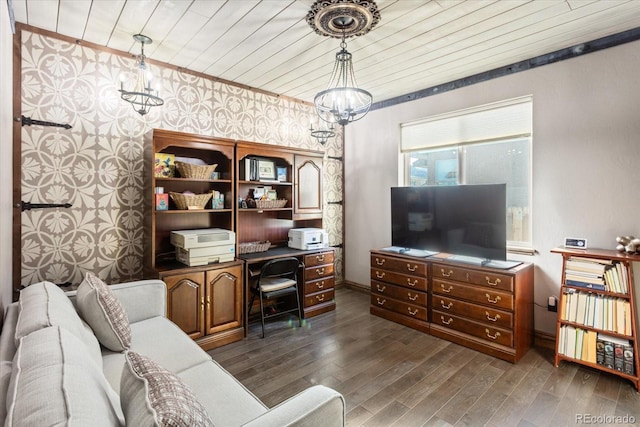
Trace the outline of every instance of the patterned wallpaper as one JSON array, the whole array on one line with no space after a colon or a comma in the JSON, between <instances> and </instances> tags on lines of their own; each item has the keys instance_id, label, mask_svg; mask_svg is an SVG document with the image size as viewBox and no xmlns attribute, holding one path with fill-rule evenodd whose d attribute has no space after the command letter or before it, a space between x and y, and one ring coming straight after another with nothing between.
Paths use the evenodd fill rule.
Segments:
<instances>
[{"instance_id":1,"label":"patterned wallpaper","mask_svg":"<svg viewBox=\"0 0 640 427\"><path fill-rule=\"evenodd\" d=\"M88 270L110 284L142 278L143 252L143 135L154 127L199 134L325 151L325 203L342 200L342 163L332 158L342 156L341 136L331 139L324 148L309 134L308 127L315 114L312 106L288 99L283 99L168 68L151 65L152 74L160 81L160 95L165 101L164 106L154 108L143 118L119 97L120 75L132 69L135 61L131 58L23 30L22 34L22 114L35 119L72 124L72 130L29 125L22 128L22 200L34 203L73 203L70 209L40 209L22 212L22 286L46 280L56 283L79 283ZM325 205L324 223L333 246L342 243L342 206L337 204ZM342 251L337 249L338 280L342 279Z\"/></svg>"}]
</instances>

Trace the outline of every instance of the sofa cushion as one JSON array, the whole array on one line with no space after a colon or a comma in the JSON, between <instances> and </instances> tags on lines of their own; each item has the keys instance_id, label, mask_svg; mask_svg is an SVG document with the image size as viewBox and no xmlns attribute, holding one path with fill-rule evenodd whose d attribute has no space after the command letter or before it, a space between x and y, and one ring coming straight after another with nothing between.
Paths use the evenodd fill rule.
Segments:
<instances>
[{"instance_id":1,"label":"sofa cushion","mask_svg":"<svg viewBox=\"0 0 640 427\"><path fill-rule=\"evenodd\" d=\"M176 325L165 317L159 316L131 324L132 340L131 350L149 357L171 372L177 373L210 359L209 355L205 352ZM105 376L115 390L120 390L121 373L125 362L123 353L110 351L105 349L103 353L103 368Z\"/></svg>"},{"instance_id":2,"label":"sofa cushion","mask_svg":"<svg viewBox=\"0 0 640 427\"><path fill-rule=\"evenodd\" d=\"M120 301L104 282L91 273L87 273L77 290L76 302L80 313L84 320L90 325L101 344L114 351L122 351L129 348L131 344L131 332L128 317Z\"/></svg>"},{"instance_id":3,"label":"sofa cushion","mask_svg":"<svg viewBox=\"0 0 640 427\"><path fill-rule=\"evenodd\" d=\"M268 408L236 379L214 360L209 360L179 373L178 375L194 392L198 396L216 426L238 426L256 418L267 412Z\"/></svg>"},{"instance_id":4,"label":"sofa cushion","mask_svg":"<svg viewBox=\"0 0 640 427\"><path fill-rule=\"evenodd\" d=\"M118 396L108 384L101 371L89 358L84 344L73 334L64 328L53 326L33 332L20 340L14 359L6 404L7 410L6 426L36 425L41 426L63 425L68 426L122 426L123 419L118 400Z\"/></svg>"},{"instance_id":5,"label":"sofa cushion","mask_svg":"<svg viewBox=\"0 0 640 427\"><path fill-rule=\"evenodd\" d=\"M176 427L207 426L214 426L205 409L191 390L182 380L147 357L128 350L125 354L126 363L122 373L120 396L121 402L127 425L138 426L172 426Z\"/></svg>"},{"instance_id":6,"label":"sofa cushion","mask_svg":"<svg viewBox=\"0 0 640 427\"><path fill-rule=\"evenodd\" d=\"M92 359L101 368L102 362L99 344L91 329L81 319L70 300L57 285L46 281L30 285L21 291L18 304L19 310L15 333L15 340L16 346L20 339L40 329L52 326L59 326L70 331L84 343L89 351Z\"/></svg>"}]
</instances>

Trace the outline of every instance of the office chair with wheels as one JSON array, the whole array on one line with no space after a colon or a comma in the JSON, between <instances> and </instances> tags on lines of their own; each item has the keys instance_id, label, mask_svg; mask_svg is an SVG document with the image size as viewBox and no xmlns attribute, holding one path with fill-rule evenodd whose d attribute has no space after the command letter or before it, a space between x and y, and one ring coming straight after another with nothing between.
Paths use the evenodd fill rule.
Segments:
<instances>
[{"instance_id":1,"label":"office chair with wheels","mask_svg":"<svg viewBox=\"0 0 640 427\"><path fill-rule=\"evenodd\" d=\"M250 316L256 295L260 300L260 307L262 330L262 338L265 338L265 319L280 316L289 313L297 312L300 326L302 326L301 308L300 303L297 279L297 273L299 268L305 266L300 260L294 257L286 257L269 261L262 266L260 274L255 286L251 288L252 296L249 305L248 317ZM273 313L265 313L264 300L267 300L280 297L289 294L295 294L295 307L288 308L282 311L277 311Z\"/></svg>"}]
</instances>

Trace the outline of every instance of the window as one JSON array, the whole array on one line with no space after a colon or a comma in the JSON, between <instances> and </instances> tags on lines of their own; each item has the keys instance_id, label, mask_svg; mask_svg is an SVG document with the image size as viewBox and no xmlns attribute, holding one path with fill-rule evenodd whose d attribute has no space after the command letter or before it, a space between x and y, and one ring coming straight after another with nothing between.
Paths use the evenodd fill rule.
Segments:
<instances>
[{"instance_id":1,"label":"window","mask_svg":"<svg viewBox=\"0 0 640 427\"><path fill-rule=\"evenodd\" d=\"M525 97L426 119L422 121L402 125L401 151L404 158L404 185L418 186L427 185L484 184L507 183L507 237L509 249L530 251L532 247L531 236L531 126L532 102L530 97Z\"/></svg>"}]
</instances>

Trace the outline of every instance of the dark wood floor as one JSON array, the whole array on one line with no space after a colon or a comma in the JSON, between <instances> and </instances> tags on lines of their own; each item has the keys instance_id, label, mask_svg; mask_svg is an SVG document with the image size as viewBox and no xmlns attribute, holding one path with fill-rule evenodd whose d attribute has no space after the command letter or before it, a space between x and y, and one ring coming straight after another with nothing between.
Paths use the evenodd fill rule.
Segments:
<instances>
[{"instance_id":1,"label":"dark wood floor","mask_svg":"<svg viewBox=\"0 0 640 427\"><path fill-rule=\"evenodd\" d=\"M343 288L336 292L337 310L308 320L301 329L296 322L276 321L268 324L267 337L261 340L259 323L251 325L248 339L210 351L211 355L266 404L271 407L313 384L321 384L334 388L345 396L347 407L348 426L420 426L424 425L511 426L618 425L640 425L640 396L628 380L563 361L558 369L553 366L553 353L543 349L532 349L515 365L419 332L369 314L369 296L363 293Z\"/></svg>"}]
</instances>

